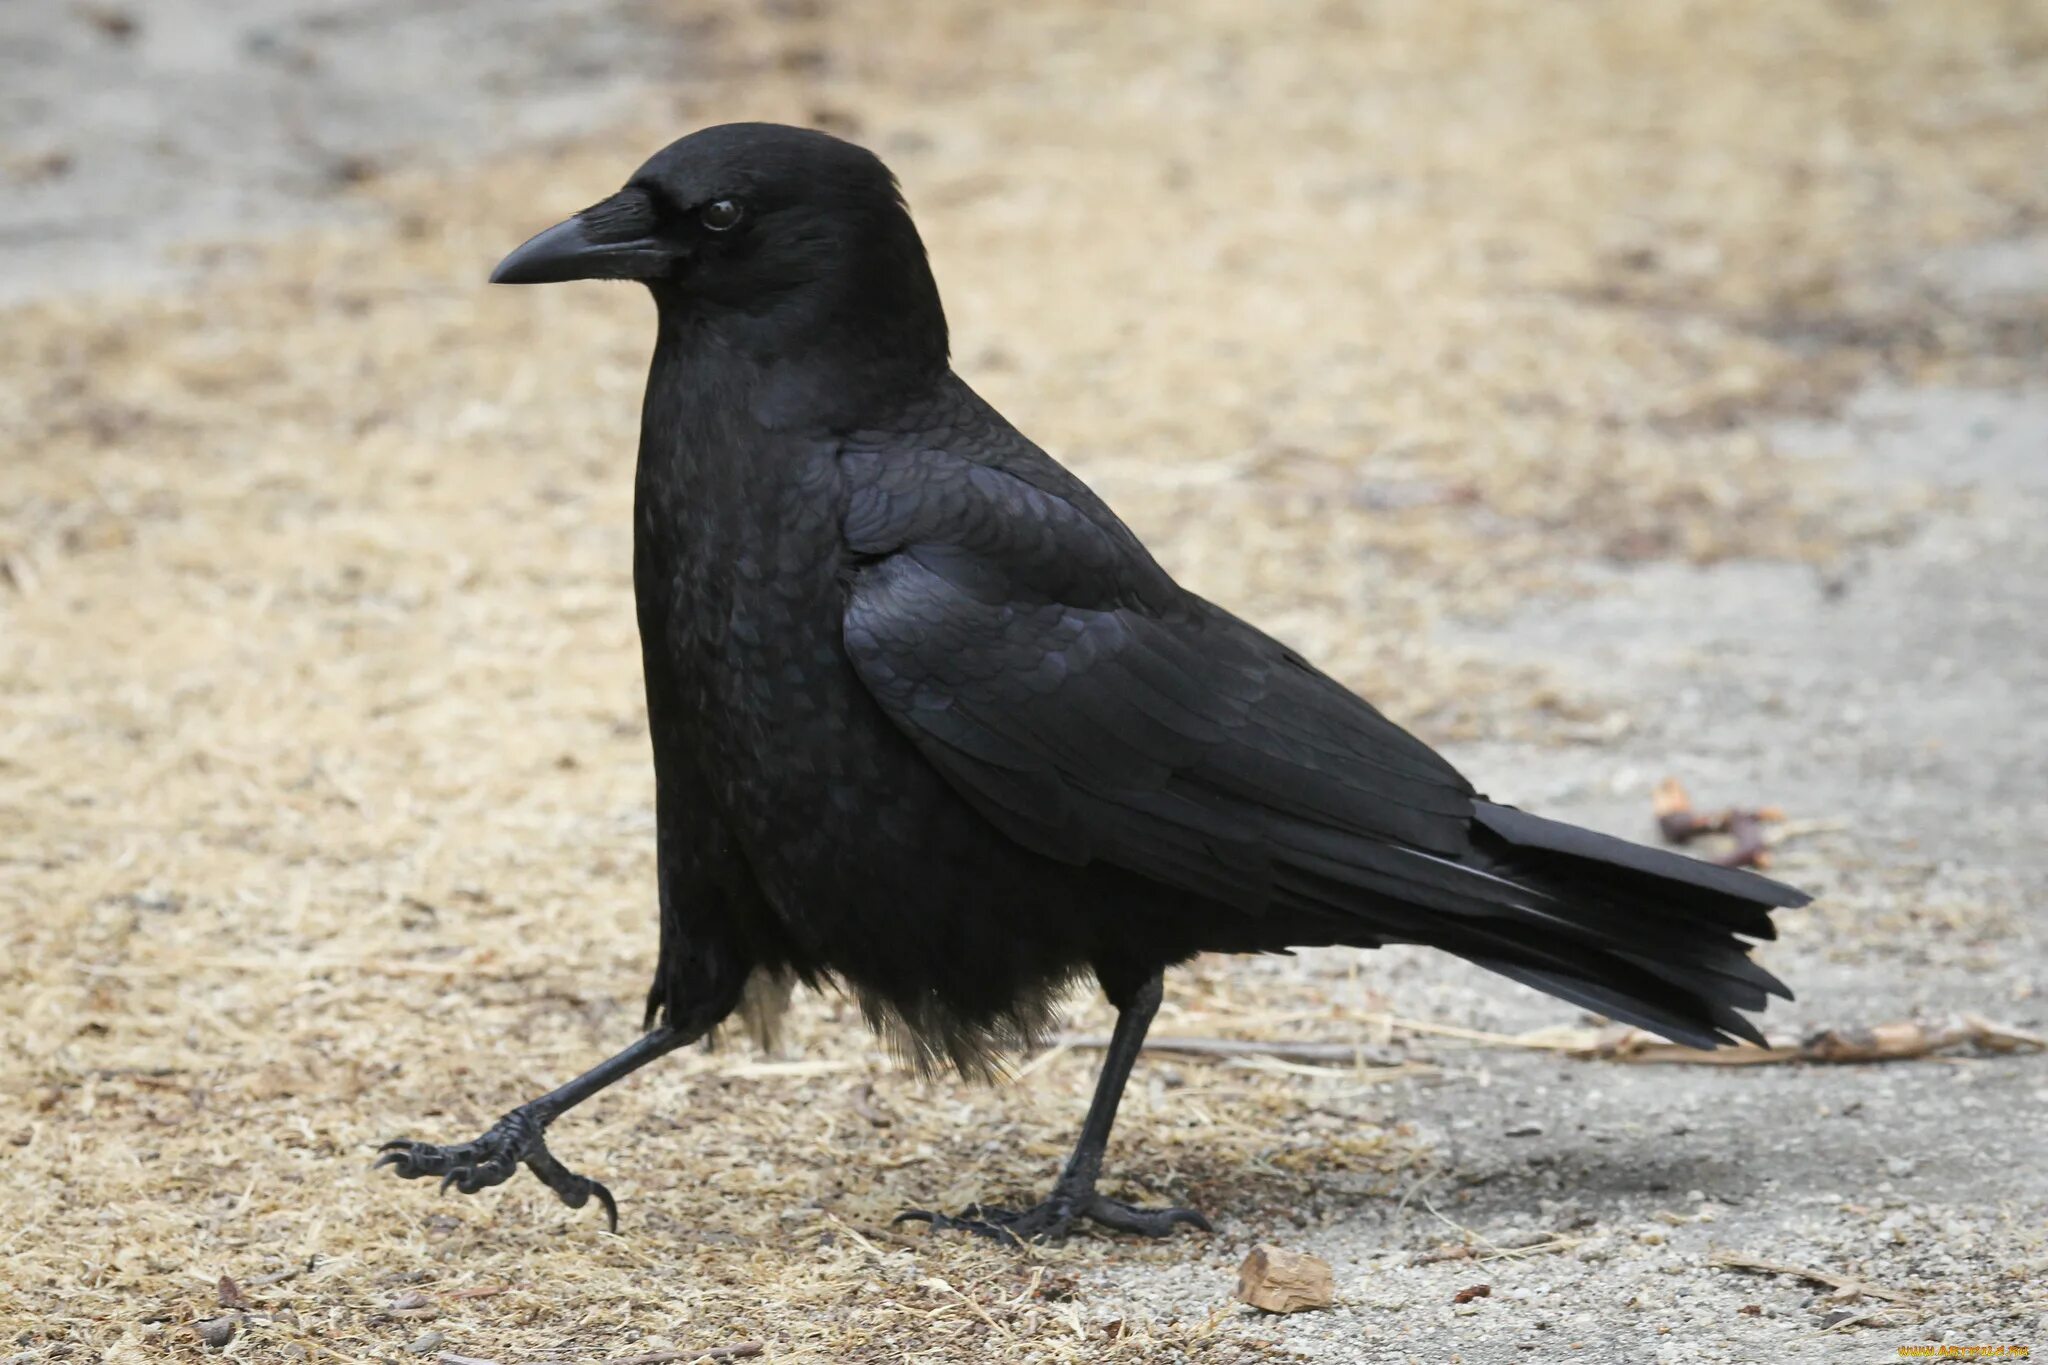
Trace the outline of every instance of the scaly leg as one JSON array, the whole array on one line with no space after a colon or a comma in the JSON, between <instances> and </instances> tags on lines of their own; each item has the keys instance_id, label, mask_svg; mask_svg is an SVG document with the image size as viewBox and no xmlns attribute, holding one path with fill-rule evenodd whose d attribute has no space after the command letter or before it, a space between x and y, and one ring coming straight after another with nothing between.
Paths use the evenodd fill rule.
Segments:
<instances>
[{"instance_id":1,"label":"scaly leg","mask_svg":"<svg viewBox=\"0 0 2048 1365\"><path fill-rule=\"evenodd\" d=\"M1146 1208L1101 1196L1096 1190L1107 1143L1125 1085L1161 999L1163 978L1156 971L1117 1002L1120 1011L1080 1138L1046 1201L1023 1211L977 1203L952 1216L928 1210L906 1210L893 1221L922 1220L936 1230L959 1229L1015 1245L1027 1241L1057 1241L1063 1239L1077 1219L1085 1219L1114 1230L1163 1237L1180 1223L1209 1231L1211 1226L1201 1212L1184 1207Z\"/></svg>"},{"instance_id":2,"label":"scaly leg","mask_svg":"<svg viewBox=\"0 0 2048 1365\"><path fill-rule=\"evenodd\" d=\"M407 1179L440 1176L443 1192L452 1186L466 1195L505 1182L522 1162L571 1208L581 1208L594 1196L606 1212L610 1231L617 1232L617 1205L611 1194L602 1183L568 1170L548 1150L543 1139L546 1127L564 1112L640 1068L687 1043L694 1035L666 1025L653 1029L629 1047L557 1089L509 1112L475 1141L445 1146L402 1140L384 1143L376 1166L392 1166L396 1174Z\"/></svg>"}]
</instances>

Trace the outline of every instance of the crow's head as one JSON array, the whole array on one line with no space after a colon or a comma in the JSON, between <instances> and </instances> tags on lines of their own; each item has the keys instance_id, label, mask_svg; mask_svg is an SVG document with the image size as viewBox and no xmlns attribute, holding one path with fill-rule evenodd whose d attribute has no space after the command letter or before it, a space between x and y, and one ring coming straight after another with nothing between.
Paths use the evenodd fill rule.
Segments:
<instances>
[{"instance_id":1,"label":"crow's head","mask_svg":"<svg viewBox=\"0 0 2048 1365\"><path fill-rule=\"evenodd\" d=\"M703 129L670 145L644 164L619 193L530 239L497 265L493 283L541 283L581 279L628 279L646 282L665 311L716 328L733 338L781 352L823 341L900 355L907 351L944 365L945 322L921 241L889 169L871 152L821 132L770 124L730 124Z\"/></svg>"}]
</instances>

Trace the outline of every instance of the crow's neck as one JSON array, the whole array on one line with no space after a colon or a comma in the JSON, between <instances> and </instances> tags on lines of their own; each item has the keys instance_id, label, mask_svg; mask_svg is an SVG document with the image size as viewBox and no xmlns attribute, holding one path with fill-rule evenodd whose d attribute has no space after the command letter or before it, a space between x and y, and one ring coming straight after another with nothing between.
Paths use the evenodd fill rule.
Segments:
<instances>
[{"instance_id":1,"label":"crow's neck","mask_svg":"<svg viewBox=\"0 0 2048 1365\"><path fill-rule=\"evenodd\" d=\"M752 310L725 308L656 291L660 325L653 369L655 380L699 391L703 401L725 406L743 405L763 428L774 430L842 431L867 425L928 392L948 375L948 331L933 283L920 258L914 280L899 279L880 285L860 275L811 282Z\"/></svg>"}]
</instances>

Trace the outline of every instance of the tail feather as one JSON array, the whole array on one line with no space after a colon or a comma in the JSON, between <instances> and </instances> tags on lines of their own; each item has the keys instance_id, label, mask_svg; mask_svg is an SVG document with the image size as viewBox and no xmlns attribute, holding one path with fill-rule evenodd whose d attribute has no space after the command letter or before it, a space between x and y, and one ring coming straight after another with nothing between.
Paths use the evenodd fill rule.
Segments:
<instances>
[{"instance_id":1,"label":"tail feather","mask_svg":"<svg viewBox=\"0 0 2048 1365\"><path fill-rule=\"evenodd\" d=\"M1674 1042L1710 1050L1733 1040L1764 1045L1765 1039L1753 1023L1731 1008L1711 1001L1692 1009L1663 1006L1595 979L1529 968L1514 962L1474 959L1477 963L1511 979L1613 1019L1654 1031Z\"/></svg>"},{"instance_id":2,"label":"tail feather","mask_svg":"<svg viewBox=\"0 0 2048 1365\"><path fill-rule=\"evenodd\" d=\"M1586 865L1585 869L1619 885L1652 883L1704 909L1729 916L1731 926L1754 937L1773 938L1768 909L1808 905L1811 897L1793 887L1753 873L1706 862L1482 800L1474 801L1474 816L1479 826L1516 848L1531 852L1545 852Z\"/></svg>"},{"instance_id":3,"label":"tail feather","mask_svg":"<svg viewBox=\"0 0 2048 1365\"><path fill-rule=\"evenodd\" d=\"M1474 801L1474 847L1482 869L1530 892L1527 902L1500 906L1500 918L1454 929L1437 945L1540 990L1687 1044L1708 1047L1734 1040L1762 1043L1762 1034L1738 1011L1762 1009L1770 996L1793 997L1781 981L1748 956L1749 939L1773 939L1772 909L1808 904L1809 896L1782 883L1485 802Z\"/></svg>"},{"instance_id":4,"label":"tail feather","mask_svg":"<svg viewBox=\"0 0 2048 1365\"><path fill-rule=\"evenodd\" d=\"M1763 1009L1770 997L1793 998L1785 984L1750 956L1751 941L1775 938L1771 911L1808 903L1806 894L1776 881L1557 822L1482 800L1473 800L1466 847L1456 853L1426 850L1295 816L1265 812L1271 895L1256 918L1235 914L1205 944L1212 948L1256 952L1326 943L1370 947L1393 943L1426 944L1617 1020L1696 1046L1762 1039L1741 1011Z\"/></svg>"}]
</instances>

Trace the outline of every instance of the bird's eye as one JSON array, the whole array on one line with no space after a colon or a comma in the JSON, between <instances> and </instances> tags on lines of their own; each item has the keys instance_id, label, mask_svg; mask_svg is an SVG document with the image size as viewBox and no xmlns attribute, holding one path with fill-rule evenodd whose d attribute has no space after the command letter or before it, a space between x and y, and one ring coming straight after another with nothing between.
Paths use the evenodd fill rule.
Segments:
<instances>
[{"instance_id":1,"label":"bird's eye","mask_svg":"<svg viewBox=\"0 0 2048 1365\"><path fill-rule=\"evenodd\" d=\"M699 213L700 221L705 228L714 232L728 231L738 225L745 214L739 202L729 199L720 199L705 205Z\"/></svg>"}]
</instances>

